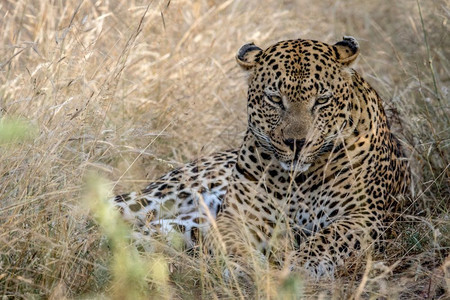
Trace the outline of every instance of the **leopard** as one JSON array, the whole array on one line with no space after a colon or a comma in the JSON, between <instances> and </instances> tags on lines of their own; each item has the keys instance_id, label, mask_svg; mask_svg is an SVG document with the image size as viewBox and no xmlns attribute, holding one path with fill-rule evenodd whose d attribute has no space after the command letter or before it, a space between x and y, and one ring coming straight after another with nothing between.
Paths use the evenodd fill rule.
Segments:
<instances>
[{"instance_id":1,"label":"leopard","mask_svg":"<svg viewBox=\"0 0 450 300\"><path fill-rule=\"evenodd\" d=\"M288 261L291 269L299 268L312 277L332 276L351 259L362 255L385 235L386 221L399 204L401 196L406 193L410 184L409 164L400 142L391 131L381 98L375 90L352 66L359 56L360 46L355 38L345 35L342 40L334 44L307 39L296 39L277 42L264 50L253 43L244 44L237 52L236 61L248 76L247 111L247 129L240 147L198 159L166 174L140 191L117 196L112 200L125 218L136 225L138 238L160 234L168 236L173 232L181 234L188 249L202 244L203 250L211 255L224 254L242 268L246 268L255 255L262 261Z\"/></svg>"}]
</instances>

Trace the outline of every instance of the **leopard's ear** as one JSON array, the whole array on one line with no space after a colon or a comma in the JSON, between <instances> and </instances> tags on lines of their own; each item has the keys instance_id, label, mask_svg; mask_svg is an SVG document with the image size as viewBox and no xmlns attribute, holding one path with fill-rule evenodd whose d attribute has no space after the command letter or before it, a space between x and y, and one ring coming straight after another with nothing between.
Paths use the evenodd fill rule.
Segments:
<instances>
[{"instance_id":1,"label":"leopard's ear","mask_svg":"<svg viewBox=\"0 0 450 300\"><path fill-rule=\"evenodd\" d=\"M240 66L245 69L249 69L253 67L255 65L258 58L261 54L262 53L262 49L257 46L253 43L249 43L244 45L238 50L237 56L236 54L236 59Z\"/></svg>"},{"instance_id":2,"label":"leopard's ear","mask_svg":"<svg viewBox=\"0 0 450 300\"><path fill-rule=\"evenodd\" d=\"M334 45L337 60L345 66L349 66L350 65L355 61L359 54L359 44L356 39L350 36L344 36L342 41L339 42Z\"/></svg>"}]
</instances>

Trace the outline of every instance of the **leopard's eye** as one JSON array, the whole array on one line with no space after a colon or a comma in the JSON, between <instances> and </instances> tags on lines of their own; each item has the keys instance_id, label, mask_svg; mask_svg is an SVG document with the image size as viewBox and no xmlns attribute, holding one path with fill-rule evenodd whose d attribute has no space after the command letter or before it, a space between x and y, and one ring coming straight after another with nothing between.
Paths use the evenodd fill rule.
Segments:
<instances>
[{"instance_id":1,"label":"leopard's eye","mask_svg":"<svg viewBox=\"0 0 450 300\"><path fill-rule=\"evenodd\" d=\"M280 95L272 93L273 92L266 92L265 90L264 95L264 97L267 102L273 106L275 106L283 109L284 107L282 98Z\"/></svg>"},{"instance_id":2,"label":"leopard's eye","mask_svg":"<svg viewBox=\"0 0 450 300\"><path fill-rule=\"evenodd\" d=\"M321 105L326 103L331 99L333 95L332 92L327 92L317 97L315 105Z\"/></svg>"},{"instance_id":3,"label":"leopard's eye","mask_svg":"<svg viewBox=\"0 0 450 300\"><path fill-rule=\"evenodd\" d=\"M279 104L282 103L282 99L281 96L275 95L266 95L266 96L271 102Z\"/></svg>"}]
</instances>

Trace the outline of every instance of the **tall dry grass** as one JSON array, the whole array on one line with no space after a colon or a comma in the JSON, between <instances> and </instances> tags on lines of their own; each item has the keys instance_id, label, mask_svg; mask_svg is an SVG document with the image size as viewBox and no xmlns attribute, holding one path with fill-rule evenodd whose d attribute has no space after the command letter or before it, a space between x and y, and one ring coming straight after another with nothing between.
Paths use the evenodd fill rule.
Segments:
<instances>
[{"instance_id":1,"label":"tall dry grass","mask_svg":"<svg viewBox=\"0 0 450 300\"><path fill-rule=\"evenodd\" d=\"M103 185L84 189L91 173L113 181L112 188L116 193L142 188L149 180L186 161L217 150L237 147L246 127L245 74L235 65L234 56L239 46L250 40L263 47L287 38L312 38L329 42L336 42L344 35L353 35L360 41L362 55L355 67L381 94L395 130L409 154L414 177L414 192L388 236L389 242L384 253L363 262L359 270L331 282L312 283L283 271L263 272L254 297L291 299L303 297L321 298L378 297L411 299L448 297L450 281L449 113L450 49L449 26L450 9L446 0L352 1L214 1L210 0L148 1L46 1L6 0L0 3L0 114L4 139L0 138L0 295L5 298L123 297L212 298L240 296L240 292L207 270L206 261L158 243L154 254L140 253L124 240L122 228L108 233L101 218ZM114 267L120 255L133 257L124 262L125 269ZM149 268L132 270L137 265ZM19 135L11 138L11 129Z\"/></svg>"}]
</instances>

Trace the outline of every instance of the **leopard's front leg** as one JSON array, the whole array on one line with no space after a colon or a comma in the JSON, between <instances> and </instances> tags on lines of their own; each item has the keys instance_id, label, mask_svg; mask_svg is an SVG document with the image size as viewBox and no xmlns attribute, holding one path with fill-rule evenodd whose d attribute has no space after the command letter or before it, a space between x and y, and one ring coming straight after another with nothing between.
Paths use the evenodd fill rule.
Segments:
<instances>
[{"instance_id":1,"label":"leopard's front leg","mask_svg":"<svg viewBox=\"0 0 450 300\"><path fill-rule=\"evenodd\" d=\"M363 254L372 248L375 240L381 233L381 222L373 217L372 218L366 215L347 215L323 228L318 232L302 241L293 262L294 269L302 269L307 271L313 278L328 277L333 278L337 267L342 266L346 260L351 257L355 258Z\"/></svg>"},{"instance_id":2,"label":"leopard's front leg","mask_svg":"<svg viewBox=\"0 0 450 300\"><path fill-rule=\"evenodd\" d=\"M260 239L257 235L262 233L257 233L257 229L253 226L249 225L248 222L244 222L242 218L228 215L227 213L221 213L208 233L205 242L205 249L220 266L222 275L227 282L233 282L237 279L237 282L252 282L254 279L255 271L261 268L265 268L268 262L267 258L262 251L258 250L257 243Z\"/></svg>"},{"instance_id":3,"label":"leopard's front leg","mask_svg":"<svg viewBox=\"0 0 450 300\"><path fill-rule=\"evenodd\" d=\"M255 182L241 179L230 185L223 206L209 232L206 241L207 250L215 256L223 257L228 264L224 273L230 274L231 272L240 277L253 277L257 270L268 267L268 263L275 253L282 253L284 249L290 245L286 238L286 218L279 204L266 193L259 191Z\"/></svg>"}]
</instances>

